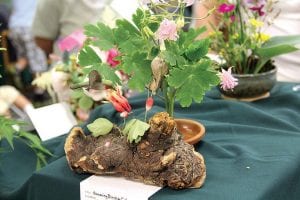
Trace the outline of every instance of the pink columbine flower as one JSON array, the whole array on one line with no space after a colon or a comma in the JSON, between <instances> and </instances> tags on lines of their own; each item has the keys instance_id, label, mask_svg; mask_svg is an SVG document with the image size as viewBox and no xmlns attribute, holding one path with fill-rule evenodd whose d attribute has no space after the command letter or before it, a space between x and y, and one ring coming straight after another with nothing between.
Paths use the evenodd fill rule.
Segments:
<instances>
[{"instance_id":1,"label":"pink columbine flower","mask_svg":"<svg viewBox=\"0 0 300 200\"><path fill-rule=\"evenodd\" d=\"M132 108L131 107L128 101L122 94L121 90L119 89L115 90L109 89L107 94L107 98L109 102L110 101L116 110L117 111L121 113L120 116L123 117L127 117L129 113L130 113Z\"/></svg>"},{"instance_id":2,"label":"pink columbine flower","mask_svg":"<svg viewBox=\"0 0 300 200\"><path fill-rule=\"evenodd\" d=\"M84 34L82 30L77 30L66 37L62 39L58 42L58 46L59 48L62 52L66 51L70 51L76 48L81 48L83 46L85 39L86 41L86 36Z\"/></svg>"},{"instance_id":3,"label":"pink columbine flower","mask_svg":"<svg viewBox=\"0 0 300 200\"><path fill-rule=\"evenodd\" d=\"M233 67L230 67L227 71L223 69L222 68L222 72L218 74L221 80L221 83L220 84L222 89L226 91L227 90L231 90L238 84L238 80L232 76L231 72L231 68Z\"/></svg>"},{"instance_id":4,"label":"pink columbine flower","mask_svg":"<svg viewBox=\"0 0 300 200\"><path fill-rule=\"evenodd\" d=\"M222 13L226 13L231 12L235 9L235 5L233 4L228 4L224 3L220 5L218 9L219 12Z\"/></svg>"},{"instance_id":5,"label":"pink columbine flower","mask_svg":"<svg viewBox=\"0 0 300 200\"><path fill-rule=\"evenodd\" d=\"M190 6L194 4L195 0L185 0L182 2L186 3L186 6Z\"/></svg>"},{"instance_id":6,"label":"pink columbine flower","mask_svg":"<svg viewBox=\"0 0 300 200\"><path fill-rule=\"evenodd\" d=\"M160 25L157 31L156 30L156 35L157 39L158 39L162 41L167 40L171 40L176 41L178 38L177 30L177 26L175 22L176 21L167 20L169 19L164 19L160 24Z\"/></svg>"},{"instance_id":7,"label":"pink columbine flower","mask_svg":"<svg viewBox=\"0 0 300 200\"><path fill-rule=\"evenodd\" d=\"M148 97L146 101L146 111L148 111L152 108L154 101L152 97Z\"/></svg>"},{"instance_id":8,"label":"pink columbine flower","mask_svg":"<svg viewBox=\"0 0 300 200\"><path fill-rule=\"evenodd\" d=\"M107 55L107 59L106 62L108 63L113 67L114 67L120 63L120 61L114 59L116 58L116 57L120 55L120 54L116 48L113 48L109 50Z\"/></svg>"}]
</instances>

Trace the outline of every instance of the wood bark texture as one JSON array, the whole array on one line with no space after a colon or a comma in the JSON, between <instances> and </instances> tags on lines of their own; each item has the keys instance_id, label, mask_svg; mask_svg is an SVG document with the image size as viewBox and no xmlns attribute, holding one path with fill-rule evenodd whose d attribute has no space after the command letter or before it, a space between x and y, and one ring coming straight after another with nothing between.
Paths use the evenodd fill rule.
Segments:
<instances>
[{"instance_id":1,"label":"wood bark texture","mask_svg":"<svg viewBox=\"0 0 300 200\"><path fill-rule=\"evenodd\" d=\"M85 135L80 127L73 128L67 138L65 144L66 157L68 161L70 168L78 173L89 173L101 175L108 174L117 174L132 180L141 181L147 184L162 186L168 186L175 189L191 188L198 188L202 186L206 177L206 169L204 160L201 154L195 151L193 146L184 142L181 136L177 131L175 122L165 111L154 115L149 121L150 127L138 144L132 144L127 141L127 137L122 134L119 128L115 125L110 133L104 136L94 137L91 135Z\"/></svg>"}]
</instances>

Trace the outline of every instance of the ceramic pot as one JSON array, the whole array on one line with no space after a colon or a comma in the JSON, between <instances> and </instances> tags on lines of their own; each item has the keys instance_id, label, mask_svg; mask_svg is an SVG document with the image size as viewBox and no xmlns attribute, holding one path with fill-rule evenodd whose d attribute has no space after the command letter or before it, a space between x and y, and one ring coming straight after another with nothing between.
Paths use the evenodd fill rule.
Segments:
<instances>
[{"instance_id":1,"label":"ceramic pot","mask_svg":"<svg viewBox=\"0 0 300 200\"><path fill-rule=\"evenodd\" d=\"M183 136L184 141L192 145L197 143L198 142L204 137L205 133L205 127L200 123L194 120L188 119L175 119L175 120L177 127L178 130Z\"/></svg>"},{"instance_id":2,"label":"ceramic pot","mask_svg":"<svg viewBox=\"0 0 300 200\"><path fill-rule=\"evenodd\" d=\"M238 99L243 98L256 98L264 96L266 96L276 83L276 79L277 69L276 67L271 70L263 73L255 74L233 74L234 77L238 79L238 85L232 90L225 91L223 90L219 87L221 93L227 97L236 98Z\"/></svg>"}]
</instances>

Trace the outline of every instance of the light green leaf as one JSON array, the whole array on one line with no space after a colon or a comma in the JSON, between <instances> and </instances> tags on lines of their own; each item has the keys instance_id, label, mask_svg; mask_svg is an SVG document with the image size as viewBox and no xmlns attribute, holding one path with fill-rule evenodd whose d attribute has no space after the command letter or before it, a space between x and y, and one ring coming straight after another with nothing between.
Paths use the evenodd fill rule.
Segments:
<instances>
[{"instance_id":1,"label":"light green leaf","mask_svg":"<svg viewBox=\"0 0 300 200\"><path fill-rule=\"evenodd\" d=\"M300 35L291 35L289 36L279 36L273 37L263 45L262 46L262 47L256 50L256 53L261 57L268 59L279 55L288 53L299 50L300 46Z\"/></svg>"},{"instance_id":2,"label":"light green leaf","mask_svg":"<svg viewBox=\"0 0 300 200\"><path fill-rule=\"evenodd\" d=\"M121 69L126 73L130 75L129 81L128 82L128 86L132 89L140 91L142 91L146 88L144 87L149 84L152 78L152 73L150 65L151 65L151 61L150 60L146 60L146 54L140 53L136 53L133 55L124 57L123 63L121 63Z\"/></svg>"},{"instance_id":3,"label":"light green leaf","mask_svg":"<svg viewBox=\"0 0 300 200\"><path fill-rule=\"evenodd\" d=\"M79 90L72 90L71 93L71 98L74 99L79 99L85 95L82 89L77 89Z\"/></svg>"},{"instance_id":4,"label":"light green leaf","mask_svg":"<svg viewBox=\"0 0 300 200\"><path fill-rule=\"evenodd\" d=\"M93 101L90 97L86 96L82 96L79 101L79 107L85 110L89 110L91 109L93 105Z\"/></svg>"},{"instance_id":5,"label":"light green leaf","mask_svg":"<svg viewBox=\"0 0 300 200\"><path fill-rule=\"evenodd\" d=\"M144 122L137 119L131 119L126 125L123 131L124 135L127 135L127 138L130 143L134 142L137 143L141 140L142 137L145 133L150 127L150 125L149 124Z\"/></svg>"},{"instance_id":6,"label":"light green leaf","mask_svg":"<svg viewBox=\"0 0 300 200\"><path fill-rule=\"evenodd\" d=\"M112 129L113 127L113 123L112 123L108 120L104 118L98 118L92 123L87 125L88 130L91 131L93 136L96 137L100 136L101 135L105 135L109 133Z\"/></svg>"},{"instance_id":7,"label":"light green leaf","mask_svg":"<svg viewBox=\"0 0 300 200\"><path fill-rule=\"evenodd\" d=\"M206 91L207 91L213 86L217 85L219 82L219 78L216 74L216 72L210 69L211 61L202 59L202 61L194 65L188 67L182 68L175 68L170 70L170 74L167 78L168 84L176 89L175 97L180 103L182 107L186 107L190 106L193 101L200 103L201 102Z\"/></svg>"},{"instance_id":8,"label":"light green leaf","mask_svg":"<svg viewBox=\"0 0 300 200\"><path fill-rule=\"evenodd\" d=\"M95 69L97 69L97 70L101 76L102 78L102 79L111 81L114 85L119 85L121 84L120 79L116 74L114 69L106 64L104 63L96 65L95 64Z\"/></svg>"},{"instance_id":9,"label":"light green leaf","mask_svg":"<svg viewBox=\"0 0 300 200\"><path fill-rule=\"evenodd\" d=\"M37 150L42 153L42 155L46 154L52 156L52 153L44 147L41 143L41 142L40 138L36 135L23 131L20 131L19 134L20 137L24 138L29 142L28 145L32 148L36 150Z\"/></svg>"},{"instance_id":10,"label":"light green leaf","mask_svg":"<svg viewBox=\"0 0 300 200\"><path fill-rule=\"evenodd\" d=\"M119 31L127 32L127 34L132 35L140 35L140 34L137 28L132 24L128 21L124 19L121 20L121 19L117 20L116 23L117 29L119 29Z\"/></svg>"},{"instance_id":11,"label":"light green leaf","mask_svg":"<svg viewBox=\"0 0 300 200\"><path fill-rule=\"evenodd\" d=\"M79 65L82 66L89 66L95 64L103 62L101 60L101 59L93 49L89 46L84 46L81 50L78 57L79 61Z\"/></svg>"},{"instance_id":12,"label":"light green leaf","mask_svg":"<svg viewBox=\"0 0 300 200\"><path fill-rule=\"evenodd\" d=\"M96 25L90 24L86 26L85 27L85 34L89 37L91 37L95 39L96 40L91 43L101 48L101 50L108 50L114 47L115 43L113 32L113 30L108 26L102 23L97 23Z\"/></svg>"},{"instance_id":13,"label":"light green leaf","mask_svg":"<svg viewBox=\"0 0 300 200\"><path fill-rule=\"evenodd\" d=\"M179 37L179 41L178 41L181 48L184 49L185 49L193 43L194 43L194 42L197 38L199 36L207 30L204 26L197 29L190 29L186 32L181 32L181 33Z\"/></svg>"},{"instance_id":14,"label":"light green leaf","mask_svg":"<svg viewBox=\"0 0 300 200\"><path fill-rule=\"evenodd\" d=\"M132 19L135 25L140 29L143 27L143 20L147 17L143 14L146 14L146 12L149 14L149 11L143 12L141 9L137 9L135 14L133 14Z\"/></svg>"},{"instance_id":15,"label":"light green leaf","mask_svg":"<svg viewBox=\"0 0 300 200\"><path fill-rule=\"evenodd\" d=\"M208 52L209 45L210 43L209 39L204 39L196 41L195 42L188 46L185 53L188 58L193 61L197 61L198 60L205 56Z\"/></svg>"}]
</instances>

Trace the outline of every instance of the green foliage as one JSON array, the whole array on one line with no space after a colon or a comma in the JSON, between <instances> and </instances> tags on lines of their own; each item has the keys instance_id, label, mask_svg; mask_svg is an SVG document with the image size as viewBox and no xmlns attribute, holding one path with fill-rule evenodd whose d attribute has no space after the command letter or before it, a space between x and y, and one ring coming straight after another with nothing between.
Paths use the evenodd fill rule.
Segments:
<instances>
[{"instance_id":1,"label":"green foliage","mask_svg":"<svg viewBox=\"0 0 300 200\"><path fill-rule=\"evenodd\" d=\"M93 100L89 97L85 95L83 95L79 100L79 107L84 110L90 110L92 108L93 104Z\"/></svg>"},{"instance_id":2,"label":"green foliage","mask_svg":"<svg viewBox=\"0 0 300 200\"><path fill-rule=\"evenodd\" d=\"M206 91L210 89L213 86L219 83L219 78L216 74L216 72L212 70L207 70L212 63L208 60L203 60L196 64L183 68L176 68L171 70L168 78L167 79L169 85L175 88L176 92L175 96L179 101L182 107L187 107L191 105L192 101L201 102Z\"/></svg>"},{"instance_id":3,"label":"green foliage","mask_svg":"<svg viewBox=\"0 0 300 200\"><path fill-rule=\"evenodd\" d=\"M33 150L37 157L37 161L36 168L39 169L43 166L47 164L46 157L47 156L52 156L52 153L43 146L38 136L21 130L19 131L15 128L13 127L21 127L25 124L24 123L13 119L9 119L4 117L5 116L0 116L0 140L5 138L8 142L11 148L14 149L13 141L14 139L18 139L25 143L28 146Z\"/></svg>"},{"instance_id":4,"label":"green foliage","mask_svg":"<svg viewBox=\"0 0 300 200\"><path fill-rule=\"evenodd\" d=\"M137 143L141 140L141 138L144 134L150 127L150 125L137 119L131 119L126 125L123 131L123 134L127 135L127 138L130 143L134 142Z\"/></svg>"},{"instance_id":5,"label":"green foliage","mask_svg":"<svg viewBox=\"0 0 300 200\"><path fill-rule=\"evenodd\" d=\"M88 127L89 131L91 131L93 136L96 137L100 136L101 135L105 135L109 133L112 129L113 128L113 124L108 120L104 118L98 118L92 123L87 125L87 129Z\"/></svg>"},{"instance_id":6,"label":"green foliage","mask_svg":"<svg viewBox=\"0 0 300 200\"><path fill-rule=\"evenodd\" d=\"M114 47L115 43L115 41L113 31L111 28L102 23L98 23L95 25L90 24L86 26L85 27L85 34L89 37L95 38L94 39L92 43L93 45L101 47L101 50L108 50Z\"/></svg>"},{"instance_id":7,"label":"green foliage","mask_svg":"<svg viewBox=\"0 0 300 200\"><path fill-rule=\"evenodd\" d=\"M184 18L183 13L185 6L184 2L179 2L179 8L178 13L170 13L168 9L169 4L162 2L158 8L155 4L151 4L153 10L159 11L156 13L146 9L139 8L132 16L132 22L122 19L116 21L116 27L111 28L101 23L94 25L88 25L85 32L88 37L92 37L91 44L102 50L108 50L111 48L116 48L120 54L116 59L121 62L116 68L112 69L102 64L97 63L97 59L93 58L89 59L88 49L83 50L79 57L79 61L83 65L91 65L90 69L96 69L107 79L111 80L114 85L121 82L111 76L115 70L120 70L128 75L129 79L127 85L130 89L142 91L148 88L155 88L154 94L157 90L161 89L164 95L167 111L172 114L168 109L174 108L174 99L179 100L181 105L185 107L189 106L193 101L201 103L204 93L214 85L219 84L219 78L216 71L212 69L211 62L207 61L206 55L211 41L207 39L198 40L198 36L206 31L205 26L194 30L192 28L185 32L178 28L178 40L167 39L162 41L158 39L156 32L165 18L172 21L180 27L180 22L184 23ZM159 72L159 66L151 66L152 60L157 57L164 61L165 66L164 71L161 77L154 77L154 72L151 70L157 69L156 76ZM130 134L131 141L138 139L139 133ZM159 80L157 85L153 85L157 82L152 81L156 78ZM137 122L131 121L131 126ZM110 75L105 75L106 72L110 72ZM125 130L129 130L128 126ZM133 135L135 139L132 139Z\"/></svg>"},{"instance_id":8,"label":"green foliage","mask_svg":"<svg viewBox=\"0 0 300 200\"><path fill-rule=\"evenodd\" d=\"M102 62L100 58L93 49L89 46L84 46L86 47L82 48L79 54L79 65L82 66L91 66L89 65L97 64Z\"/></svg>"}]
</instances>

